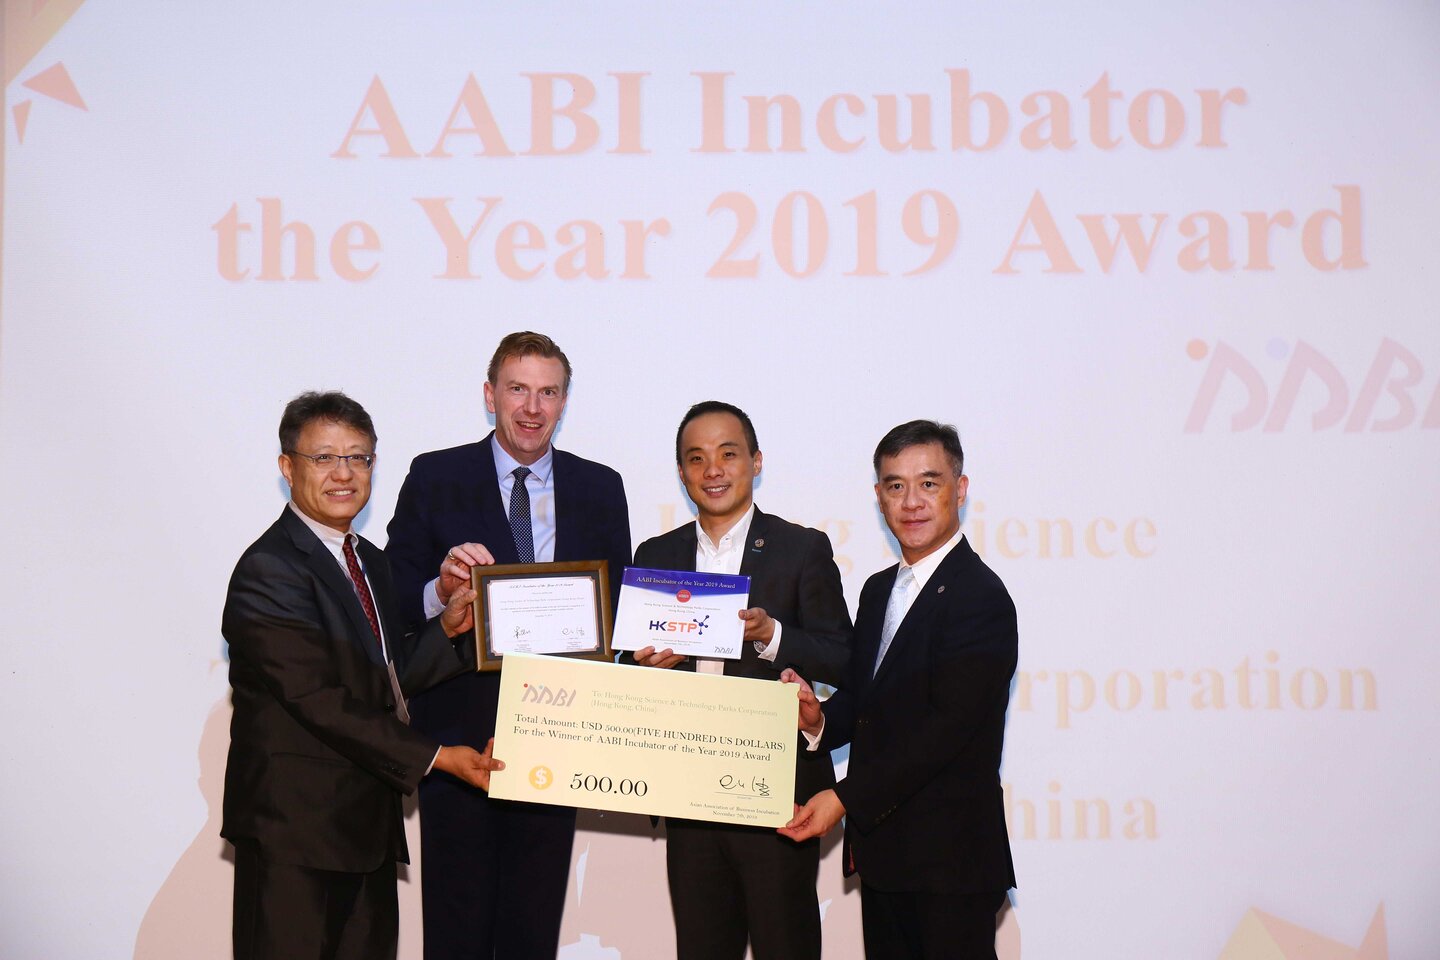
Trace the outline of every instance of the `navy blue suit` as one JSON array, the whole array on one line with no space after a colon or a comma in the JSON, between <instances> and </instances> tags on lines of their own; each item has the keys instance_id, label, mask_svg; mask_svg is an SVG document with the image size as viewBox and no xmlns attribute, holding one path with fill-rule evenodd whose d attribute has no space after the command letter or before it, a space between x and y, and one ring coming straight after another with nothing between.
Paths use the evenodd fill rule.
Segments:
<instances>
[{"instance_id":1,"label":"navy blue suit","mask_svg":"<svg viewBox=\"0 0 1440 960\"><path fill-rule=\"evenodd\" d=\"M422 885L426 960L466 957L554 958L568 880L575 811L570 808L499 801L447 775L434 775L421 785ZM492 440L416 456L399 495L386 546L402 611L411 622L423 619L422 588L436 577L448 548L467 541L485 545L499 564L517 563L518 557L497 480ZM622 481L615 470L556 449L554 455L555 561L608 560L613 606L630 552L628 511ZM494 733L499 673L471 673L442 684L410 703L414 727L445 743L467 743L481 749Z\"/></svg>"},{"instance_id":2,"label":"navy blue suit","mask_svg":"<svg viewBox=\"0 0 1440 960\"><path fill-rule=\"evenodd\" d=\"M852 745L847 774L834 788L845 808L845 874L860 873L863 898L875 891L904 908L931 902L942 919L955 913L956 898L974 898L983 905L978 939L989 938L991 949L969 953L950 942L936 956L993 956L993 924L984 930L986 908L992 921L1006 891L1015 884L999 775L1010 683L1018 659L1016 608L999 577L961 540L939 565L901 623L878 671L871 676L898 564L873 575L863 587L857 610L850 677L826 703L822 750ZM877 955L932 955L910 944L907 950L883 942L874 946ZM872 951L871 911L865 903L867 954Z\"/></svg>"}]
</instances>

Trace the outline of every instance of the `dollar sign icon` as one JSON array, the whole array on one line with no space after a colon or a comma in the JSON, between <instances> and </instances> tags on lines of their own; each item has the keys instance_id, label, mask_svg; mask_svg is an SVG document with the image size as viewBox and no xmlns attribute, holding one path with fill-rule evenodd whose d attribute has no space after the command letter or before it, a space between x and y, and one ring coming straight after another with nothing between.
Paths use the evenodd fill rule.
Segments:
<instances>
[{"instance_id":1,"label":"dollar sign icon","mask_svg":"<svg viewBox=\"0 0 1440 960\"><path fill-rule=\"evenodd\" d=\"M548 788L553 782L553 772L547 767L542 765L532 769L529 774L529 782L535 789L540 790Z\"/></svg>"}]
</instances>

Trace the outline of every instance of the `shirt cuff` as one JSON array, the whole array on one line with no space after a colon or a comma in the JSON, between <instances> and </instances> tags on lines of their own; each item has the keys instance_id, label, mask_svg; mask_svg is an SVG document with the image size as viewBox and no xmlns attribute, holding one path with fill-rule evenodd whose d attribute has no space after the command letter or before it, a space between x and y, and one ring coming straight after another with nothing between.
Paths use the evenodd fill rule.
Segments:
<instances>
[{"instance_id":1,"label":"shirt cuff","mask_svg":"<svg viewBox=\"0 0 1440 960\"><path fill-rule=\"evenodd\" d=\"M825 720L822 714L821 728L819 733L812 735L807 731L800 731L807 742L807 752L813 752L817 751L823 735Z\"/></svg>"},{"instance_id":2,"label":"shirt cuff","mask_svg":"<svg viewBox=\"0 0 1440 960\"><path fill-rule=\"evenodd\" d=\"M444 610L446 605L440 601L437 592L438 577L426 583L422 590L422 604L424 613L427 620L439 615Z\"/></svg>"},{"instance_id":3,"label":"shirt cuff","mask_svg":"<svg viewBox=\"0 0 1440 960\"><path fill-rule=\"evenodd\" d=\"M428 776L433 769L436 761L438 760L439 753L443 749L443 745L438 747L430 763L426 768L425 775Z\"/></svg>"},{"instance_id":4,"label":"shirt cuff","mask_svg":"<svg viewBox=\"0 0 1440 960\"><path fill-rule=\"evenodd\" d=\"M769 643L763 649L759 649L759 642L755 642L759 658L766 661L775 662L779 653L782 633L782 625L779 621L774 620L774 633Z\"/></svg>"}]
</instances>

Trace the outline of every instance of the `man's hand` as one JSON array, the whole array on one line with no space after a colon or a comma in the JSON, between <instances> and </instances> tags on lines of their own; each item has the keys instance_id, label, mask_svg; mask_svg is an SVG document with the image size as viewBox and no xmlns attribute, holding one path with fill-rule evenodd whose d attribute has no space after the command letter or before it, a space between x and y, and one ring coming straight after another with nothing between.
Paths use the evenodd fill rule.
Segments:
<instances>
[{"instance_id":1,"label":"man's hand","mask_svg":"<svg viewBox=\"0 0 1440 960\"><path fill-rule=\"evenodd\" d=\"M453 592L445 608L440 615L441 624L448 637L452 638L473 629L473 604L477 594L475 590L467 584L464 588Z\"/></svg>"},{"instance_id":2,"label":"man's hand","mask_svg":"<svg viewBox=\"0 0 1440 960\"><path fill-rule=\"evenodd\" d=\"M793 669L788 668L781 672L780 680L782 683L795 684L798 688L797 692L800 706L798 728L813 737L818 737L823 730L824 716L821 705L809 684Z\"/></svg>"},{"instance_id":3,"label":"man's hand","mask_svg":"<svg viewBox=\"0 0 1440 960\"><path fill-rule=\"evenodd\" d=\"M493 556L483 544L465 543L451 548L442 562L438 579L436 583L436 594L441 603L448 603L455 590L471 583L471 567L477 565L493 565L495 561Z\"/></svg>"},{"instance_id":4,"label":"man's hand","mask_svg":"<svg viewBox=\"0 0 1440 960\"><path fill-rule=\"evenodd\" d=\"M841 820L845 813L845 808L833 789L828 789L815 795L802 807L798 808L789 823L778 829L778 833L798 843L813 837L823 836Z\"/></svg>"},{"instance_id":5,"label":"man's hand","mask_svg":"<svg viewBox=\"0 0 1440 960\"><path fill-rule=\"evenodd\" d=\"M762 608L756 607L740 610L738 616L745 623L743 638L744 642L759 642L767 647L775 634L775 620Z\"/></svg>"},{"instance_id":6,"label":"man's hand","mask_svg":"<svg viewBox=\"0 0 1440 960\"><path fill-rule=\"evenodd\" d=\"M482 790L488 791L491 771L506 769L502 761L493 758L493 737L488 741L484 753L477 752L473 748L462 745L441 747L432 769L448 773Z\"/></svg>"},{"instance_id":7,"label":"man's hand","mask_svg":"<svg viewBox=\"0 0 1440 960\"><path fill-rule=\"evenodd\" d=\"M671 668L685 660L687 656L675 653L670 647L659 651L652 645L634 651L634 658L637 664L647 666L665 668Z\"/></svg>"}]
</instances>

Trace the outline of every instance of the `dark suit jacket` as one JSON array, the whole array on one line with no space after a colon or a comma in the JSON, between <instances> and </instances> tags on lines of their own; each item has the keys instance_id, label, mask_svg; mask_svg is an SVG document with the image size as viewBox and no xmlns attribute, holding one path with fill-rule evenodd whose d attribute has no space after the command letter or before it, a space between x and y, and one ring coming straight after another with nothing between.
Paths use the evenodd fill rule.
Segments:
<instances>
[{"instance_id":1,"label":"dark suit jacket","mask_svg":"<svg viewBox=\"0 0 1440 960\"><path fill-rule=\"evenodd\" d=\"M414 790L437 752L437 743L398 720L383 656L347 575L321 541L287 505L278 520L240 557L229 584L221 630L229 645L233 711L225 784L222 836L255 841L266 859L333 871L370 872L389 860L407 860L400 797ZM436 620L418 639L406 640L384 553L362 538L358 548L399 674L407 693L455 674L467 666L464 644L457 653Z\"/></svg>"},{"instance_id":2,"label":"dark suit jacket","mask_svg":"<svg viewBox=\"0 0 1440 960\"><path fill-rule=\"evenodd\" d=\"M482 441L416 456L400 491L385 550L392 566L401 610L409 623L423 619L422 587L436 576L447 550L461 542L485 544L499 564L519 562L495 472L491 433ZM631 550L628 513L622 480L614 470L557 449L554 453L554 504L557 520L555 561L608 560L612 610ZM446 743L462 742L482 749L494 730L499 684L499 673L472 674L457 677L416 698L410 707L415 726Z\"/></svg>"},{"instance_id":3,"label":"dark suit jacket","mask_svg":"<svg viewBox=\"0 0 1440 960\"><path fill-rule=\"evenodd\" d=\"M824 533L763 513L757 508L749 531L739 573L752 579L748 606L761 607L783 625L779 658L774 662L760 658L750 643L742 643L742 657L725 663L725 675L777 680L782 669L793 667L808 680L839 684L846 676L850 661L851 622L829 539ZM635 566L680 571L695 571L697 539L694 521L642 543L636 551ZM802 751L797 767L796 795L800 803L834 783L833 768L827 754ZM676 668L694 670L694 661L686 660Z\"/></svg>"},{"instance_id":4,"label":"dark suit jacket","mask_svg":"<svg viewBox=\"0 0 1440 960\"><path fill-rule=\"evenodd\" d=\"M846 873L858 871L866 885L889 892L981 893L1006 890L1015 885L999 777L1009 685L1018 658L1016 610L1002 582L963 539L940 564L898 629L878 672L871 678L883 622L898 564L872 576L864 586L857 611L854 658L848 682L825 704L824 750L852 744L847 774L834 788L846 808Z\"/></svg>"}]
</instances>

